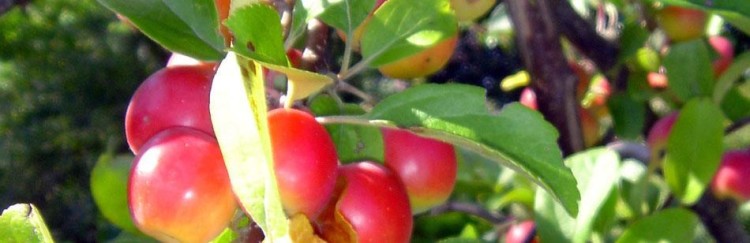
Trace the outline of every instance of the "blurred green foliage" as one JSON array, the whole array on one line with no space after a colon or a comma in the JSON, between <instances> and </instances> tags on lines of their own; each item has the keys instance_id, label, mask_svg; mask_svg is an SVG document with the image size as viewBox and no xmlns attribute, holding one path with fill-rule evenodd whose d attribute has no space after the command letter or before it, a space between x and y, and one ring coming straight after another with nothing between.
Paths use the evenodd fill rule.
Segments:
<instances>
[{"instance_id":1,"label":"blurred green foliage","mask_svg":"<svg viewBox=\"0 0 750 243\"><path fill-rule=\"evenodd\" d=\"M115 15L92 0L36 0L23 7L18 7L0 16L0 208L5 208L15 203L35 203L45 217L57 241L90 242L100 241L116 233L116 229L103 219L93 203L89 189L89 174L97 158L108 149L126 153L123 120L129 98L140 82L162 65L166 53L159 47L117 19Z\"/></svg>"}]
</instances>

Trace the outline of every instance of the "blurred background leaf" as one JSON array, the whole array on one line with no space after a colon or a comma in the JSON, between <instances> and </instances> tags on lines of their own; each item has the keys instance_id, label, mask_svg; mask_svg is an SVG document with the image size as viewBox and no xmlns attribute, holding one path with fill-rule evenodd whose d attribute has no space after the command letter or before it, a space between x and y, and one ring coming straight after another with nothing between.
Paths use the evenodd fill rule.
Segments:
<instances>
[{"instance_id":1,"label":"blurred background leaf","mask_svg":"<svg viewBox=\"0 0 750 243\"><path fill-rule=\"evenodd\" d=\"M167 54L163 49L118 20L115 15L92 0L35 0L24 6L16 6L0 17L0 208L5 208L17 202L34 203L44 215L55 239L61 242L93 242L114 237L120 232L100 215L92 199L89 190L89 176L97 159L111 142L117 152L127 152L124 142L123 119L129 98L139 83L163 64Z\"/></svg>"}]
</instances>

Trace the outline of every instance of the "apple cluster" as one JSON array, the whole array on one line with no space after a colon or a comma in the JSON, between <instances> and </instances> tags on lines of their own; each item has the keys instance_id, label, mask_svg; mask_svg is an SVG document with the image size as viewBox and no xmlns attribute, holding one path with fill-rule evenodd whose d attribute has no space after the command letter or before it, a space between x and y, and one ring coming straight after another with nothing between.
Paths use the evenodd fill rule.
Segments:
<instances>
[{"instance_id":1,"label":"apple cluster","mask_svg":"<svg viewBox=\"0 0 750 243\"><path fill-rule=\"evenodd\" d=\"M325 128L310 114L300 110L279 108L269 111L268 119L275 173L280 197L285 213L290 217L302 214L310 220L318 234L327 239L340 239L345 235L353 235L361 242L410 242L412 227L412 216L446 201L452 192L456 178L457 163L454 147L450 144L416 135L406 130L383 129L384 151L384 163L367 161L345 164L339 162L335 145ZM136 156L128 181L128 206L135 225L143 232L162 242L206 242L214 238L228 226L239 208L212 125L209 112L209 96L215 65L198 62L186 62L176 59L166 67L149 76L135 92L128 107L125 124L128 145Z\"/></svg>"}]
</instances>

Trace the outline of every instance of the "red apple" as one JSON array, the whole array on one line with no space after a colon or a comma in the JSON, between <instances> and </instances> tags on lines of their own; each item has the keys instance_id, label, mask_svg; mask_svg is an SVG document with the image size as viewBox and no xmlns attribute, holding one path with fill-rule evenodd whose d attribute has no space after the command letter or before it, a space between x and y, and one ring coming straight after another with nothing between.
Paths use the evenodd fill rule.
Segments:
<instances>
[{"instance_id":1,"label":"red apple","mask_svg":"<svg viewBox=\"0 0 750 243\"><path fill-rule=\"evenodd\" d=\"M734 57L734 48L731 42L727 38L720 36L713 36L708 39L711 46L712 46L719 56L715 61L714 59L713 65L715 76L719 76L732 64Z\"/></svg>"},{"instance_id":2,"label":"red apple","mask_svg":"<svg viewBox=\"0 0 750 243\"><path fill-rule=\"evenodd\" d=\"M505 235L505 243L535 243L539 242L538 238L536 235L536 229L534 221L530 220L527 220L520 223L512 225L508 230Z\"/></svg>"},{"instance_id":3,"label":"red apple","mask_svg":"<svg viewBox=\"0 0 750 243\"><path fill-rule=\"evenodd\" d=\"M446 201L452 193L456 181L457 167L457 159L453 145L436 140L418 136L406 130L382 129L385 153L384 158L385 165L396 173L405 185L413 214L418 214Z\"/></svg>"},{"instance_id":4,"label":"red apple","mask_svg":"<svg viewBox=\"0 0 750 243\"><path fill-rule=\"evenodd\" d=\"M222 232L230 222L237 208L226 168L217 141L209 135L196 129L184 127L178 127L165 130L152 137L142 148L141 153L135 158L128 182L128 205L134 222L141 231L160 241L173 242L207 242Z\"/></svg>"},{"instance_id":5,"label":"red apple","mask_svg":"<svg viewBox=\"0 0 750 243\"><path fill-rule=\"evenodd\" d=\"M658 120L650 129L647 138L647 142L652 152L652 156L660 156L664 149L666 149L667 143L672 127L677 119L679 114L678 112L674 112L665 116Z\"/></svg>"},{"instance_id":6,"label":"red apple","mask_svg":"<svg viewBox=\"0 0 750 243\"><path fill-rule=\"evenodd\" d=\"M655 89L664 89L668 87L668 79L666 75L667 74L656 72L648 72L647 77L647 81L650 87L654 88Z\"/></svg>"},{"instance_id":7,"label":"red apple","mask_svg":"<svg viewBox=\"0 0 750 243\"><path fill-rule=\"evenodd\" d=\"M703 11L698 9L694 9L677 6L668 6L656 12L657 21L661 28L670 39L675 42L685 41L698 38L704 35L708 19L707 14Z\"/></svg>"},{"instance_id":8,"label":"red apple","mask_svg":"<svg viewBox=\"0 0 750 243\"><path fill-rule=\"evenodd\" d=\"M379 164L371 162L359 162L339 167L342 189L336 206L337 212L341 214L355 232L359 243L402 243L410 242L413 224L413 220L406 191L398 176L389 169Z\"/></svg>"},{"instance_id":9,"label":"red apple","mask_svg":"<svg viewBox=\"0 0 750 243\"><path fill-rule=\"evenodd\" d=\"M733 150L725 153L722 158L721 164L711 183L711 187L713 191L718 198L730 198L742 203L750 199L750 150Z\"/></svg>"},{"instance_id":10,"label":"red apple","mask_svg":"<svg viewBox=\"0 0 750 243\"><path fill-rule=\"evenodd\" d=\"M137 155L141 147L146 141L157 133L168 128L181 126L192 127L215 137L209 113L209 94L214 71L206 66L200 65L198 66L181 66L164 68L153 74L144 81L135 92L130 102L126 113L125 122L126 138L132 152Z\"/></svg>"},{"instance_id":11,"label":"red apple","mask_svg":"<svg viewBox=\"0 0 750 243\"><path fill-rule=\"evenodd\" d=\"M532 88L528 87L527 87L522 90L522 91L520 95L519 102L524 105L534 110L538 110L537 99L536 95Z\"/></svg>"},{"instance_id":12,"label":"red apple","mask_svg":"<svg viewBox=\"0 0 750 243\"><path fill-rule=\"evenodd\" d=\"M298 110L282 108L270 111L268 115L269 129L273 151L275 172L282 203L288 216L303 212L309 219L315 219L332 196L337 178L338 159L334 143L323 126L316 121L314 117L307 113Z\"/></svg>"}]
</instances>

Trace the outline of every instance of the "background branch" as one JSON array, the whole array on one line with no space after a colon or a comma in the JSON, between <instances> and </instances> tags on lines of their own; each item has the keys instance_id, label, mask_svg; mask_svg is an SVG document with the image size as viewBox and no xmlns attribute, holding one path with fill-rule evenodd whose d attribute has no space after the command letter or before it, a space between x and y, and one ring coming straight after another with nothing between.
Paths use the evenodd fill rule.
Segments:
<instances>
[{"instance_id":1,"label":"background branch","mask_svg":"<svg viewBox=\"0 0 750 243\"><path fill-rule=\"evenodd\" d=\"M516 35L516 43L523 61L532 79L531 86L537 95L539 111L544 114L545 118L555 126L560 133L559 144L565 156L584 149L578 107L575 92L578 79L570 68L564 55L560 41L561 36L557 29L556 18L553 11L555 6L550 3L559 0L539 0L535 1L519 0L506 0L509 11Z\"/></svg>"}]
</instances>

